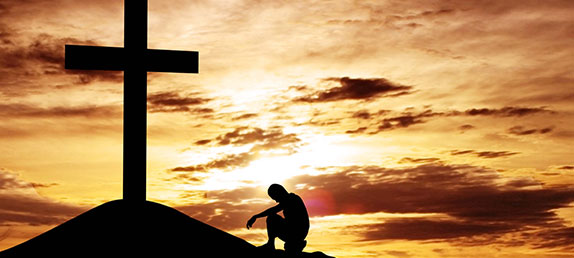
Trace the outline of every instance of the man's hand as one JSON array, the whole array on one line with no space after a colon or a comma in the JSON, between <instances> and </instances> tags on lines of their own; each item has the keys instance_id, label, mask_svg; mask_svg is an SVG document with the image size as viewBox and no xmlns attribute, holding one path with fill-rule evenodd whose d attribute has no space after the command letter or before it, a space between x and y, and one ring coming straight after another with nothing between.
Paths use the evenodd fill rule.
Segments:
<instances>
[{"instance_id":1,"label":"man's hand","mask_svg":"<svg viewBox=\"0 0 574 258\"><path fill-rule=\"evenodd\" d=\"M247 225L246 224L247 229L250 229L252 227L256 220L256 217L254 216L252 217L248 220Z\"/></svg>"}]
</instances>

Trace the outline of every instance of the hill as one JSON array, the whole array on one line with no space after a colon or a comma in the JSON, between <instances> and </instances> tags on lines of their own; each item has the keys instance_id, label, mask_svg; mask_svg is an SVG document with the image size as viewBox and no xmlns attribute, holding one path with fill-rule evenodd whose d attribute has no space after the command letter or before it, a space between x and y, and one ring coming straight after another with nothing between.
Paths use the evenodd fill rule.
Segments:
<instances>
[{"instance_id":1,"label":"hill","mask_svg":"<svg viewBox=\"0 0 574 258\"><path fill-rule=\"evenodd\" d=\"M0 257L39 257L40 255L50 257L95 257L116 256L135 257L139 256L152 257L286 257L282 251L270 252L263 252L244 240L194 219L172 208L153 202L130 202L122 200L117 200L103 204L72 219L55 228L19 245L0 253ZM304 253L301 257L329 257L317 252L312 254Z\"/></svg>"}]
</instances>

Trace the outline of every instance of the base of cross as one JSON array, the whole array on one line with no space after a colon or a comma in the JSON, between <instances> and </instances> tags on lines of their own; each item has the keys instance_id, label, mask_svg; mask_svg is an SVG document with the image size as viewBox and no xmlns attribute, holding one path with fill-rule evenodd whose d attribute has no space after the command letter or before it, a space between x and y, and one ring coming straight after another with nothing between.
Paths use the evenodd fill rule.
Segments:
<instances>
[{"instance_id":1,"label":"base of cross","mask_svg":"<svg viewBox=\"0 0 574 258\"><path fill-rule=\"evenodd\" d=\"M139 255L147 257L177 257L201 255L197 257L255 257L259 258L292 257L281 250L261 250L242 239L194 219L172 208L157 203L146 201L135 201L117 200L104 204L86 212L39 236L12 248L0 253L0 257L82 257L86 256L93 257L123 256L130 257ZM313 253L299 253L295 257L328 258L325 254L318 252Z\"/></svg>"}]
</instances>

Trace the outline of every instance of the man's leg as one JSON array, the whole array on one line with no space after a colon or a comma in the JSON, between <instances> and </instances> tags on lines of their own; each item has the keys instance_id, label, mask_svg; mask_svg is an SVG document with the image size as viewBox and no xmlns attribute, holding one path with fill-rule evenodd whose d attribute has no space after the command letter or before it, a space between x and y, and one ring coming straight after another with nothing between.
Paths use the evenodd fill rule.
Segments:
<instances>
[{"instance_id":1,"label":"man's leg","mask_svg":"<svg viewBox=\"0 0 574 258\"><path fill-rule=\"evenodd\" d=\"M263 247L269 248L274 250L275 248L274 241L275 243L275 238L279 237L280 238L284 238L285 224L284 218L283 218L277 214L273 214L268 216L266 220L268 236L268 241Z\"/></svg>"}]
</instances>

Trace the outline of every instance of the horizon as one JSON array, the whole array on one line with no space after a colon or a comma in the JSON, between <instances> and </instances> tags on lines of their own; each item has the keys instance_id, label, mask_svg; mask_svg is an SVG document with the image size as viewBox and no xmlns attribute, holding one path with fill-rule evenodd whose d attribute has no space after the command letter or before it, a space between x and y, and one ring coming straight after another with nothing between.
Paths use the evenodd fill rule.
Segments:
<instances>
[{"instance_id":1,"label":"horizon","mask_svg":"<svg viewBox=\"0 0 574 258\"><path fill-rule=\"evenodd\" d=\"M275 203L266 195L268 185L278 182L304 199L312 221L306 251L321 251L336 257L492 257L567 257L574 249L574 162L571 151L574 144L574 60L573 1L392 1L168 1L149 0L148 48L195 51L201 55L199 74L148 73L148 121L147 200L171 206L190 216L257 245L265 242L264 220L257 222L252 230L244 229L248 218ZM102 71L73 71L64 69L64 44L123 47L123 1L103 0L84 2L65 0L1 0L0 5L0 153L0 250L8 249L98 205L122 198L122 129L123 73Z\"/></svg>"}]
</instances>

